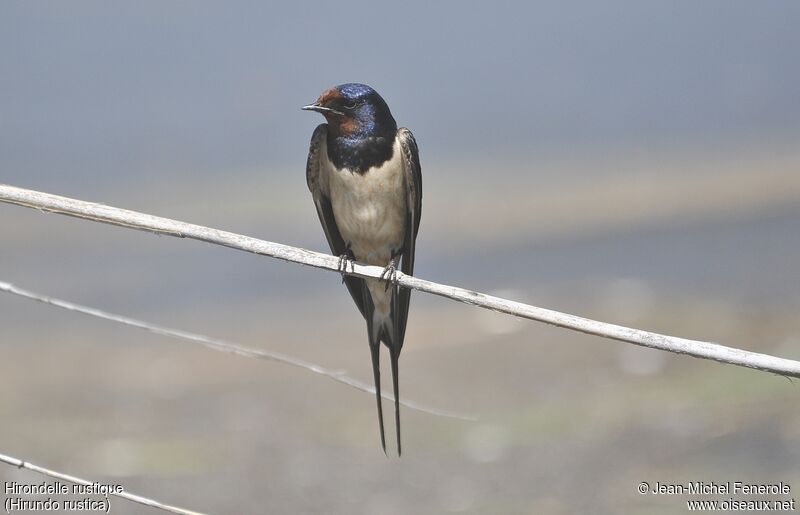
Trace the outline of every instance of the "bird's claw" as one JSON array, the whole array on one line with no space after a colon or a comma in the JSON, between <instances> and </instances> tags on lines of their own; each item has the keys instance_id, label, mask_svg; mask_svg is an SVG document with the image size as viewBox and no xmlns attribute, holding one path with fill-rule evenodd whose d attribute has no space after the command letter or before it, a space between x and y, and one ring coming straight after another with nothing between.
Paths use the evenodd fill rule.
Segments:
<instances>
[{"instance_id":1,"label":"bird's claw","mask_svg":"<svg viewBox=\"0 0 800 515\"><path fill-rule=\"evenodd\" d=\"M387 281L385 287L385 291L388 290L390 286L395 286L398 284L396 262L395 258L392 258L389 263L384 269L380 276L380 279L384 279Z\"/></svg>"},{"instance_id":2,"label":"bird's claw","mask_svg":"<svg viewBox=\"0 0 800 515\"><path fill-rule=\"evenodd\" d=\"M351 257L348 252L346 252L339 256L338 270L342 277L342 283L344 283L348 266L349 265L351 272L354 272L355 270L354 266L355 262Z\"/></svg>"}]
</instances>

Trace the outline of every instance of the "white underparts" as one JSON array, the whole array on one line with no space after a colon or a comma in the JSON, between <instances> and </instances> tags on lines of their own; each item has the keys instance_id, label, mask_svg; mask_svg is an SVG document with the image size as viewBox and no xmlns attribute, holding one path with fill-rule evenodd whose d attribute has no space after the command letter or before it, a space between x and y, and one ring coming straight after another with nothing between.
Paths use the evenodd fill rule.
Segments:
<instances>
[{"instance_id":1,"label":"white underparts","mask_svg":"<svg viewBox=\"0 0 800 515\"><path fill-rule=\"evenodd\" d=\"M393 253L401 250L404 240L407 208L406 191L402 153L399 142L395 141L392 157L380 166L371 168L362 174L347 170L336 170L327 157L327 149L321 149L321 175L323 191L329 196L338 229L357 261L373 265L385 267L389 262ZM389 318L392 288L385 290L385 282L367 279L367 285L375 305L375 317Z\"/></svg>"}]
</instances>

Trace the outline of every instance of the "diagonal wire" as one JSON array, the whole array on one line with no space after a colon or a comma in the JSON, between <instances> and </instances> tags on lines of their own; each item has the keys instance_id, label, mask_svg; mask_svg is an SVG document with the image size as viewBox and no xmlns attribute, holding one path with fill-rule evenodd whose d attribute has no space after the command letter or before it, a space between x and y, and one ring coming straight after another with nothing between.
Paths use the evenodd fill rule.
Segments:
<instances>
[{"instance_id":1,"label":"diagonal wire","mask_svg":"<svg viewBox=\"0 0 800 515\"><path fill-rule=\"evenodd\" d=\"M676 337L608 323L505 299L466 289L442 284L397 272L395 280L399 286L433 294L475 306L588 334L651 348L792 377L800 377L800 361L754 352L710 342ZM165 235L196 240L341 273L339 259L334 256L212 228L119 208L12 186L0 184L0 201L49 212ZM364 278L385 279L382 267L357 264L346 274Z\"/></svg>"},{"instance_id":2,"label":"diagonal wire","mask_svg":"<svg viewBox=\"0 0 800 515\"><path fill-rule=\"evenodd\" d=\"M337 371L325 368L307 361L277 352L251 348L198 334L151 324L136 319L32 292L0 280L0 291L5 292L68 310L142 329L161 335L198 343L211 349L244 357L260 359L286 364L322 375L343 384L374 395L375 391L374 387L347 376ZM476 418L465 415L426 406L413 401L400 399L400 403L408 408L434 415L475 422ZM381 395L388 400L394 400L387 392Z\"/></svg>"},{"instance_id":3,"label":"diagonal wire","mask_svg":"<svg viewBox=\"0 0 800 515\"><path fill-rule=\"evenodd\" d=\"M82 485L90 486L94 484L93 482L80 478L52 470L2 454L0 454L0 462L22 469L26 469L47 476L69 482ZM204 515L203 513L190 510L169 505L144 497L123 491L119 492L110 491L108 495L112 495L124 499L140 504L156 508L165 511L181 515ZM109 503L108 512L111 512Z\"/></svg>"}]
</instances>

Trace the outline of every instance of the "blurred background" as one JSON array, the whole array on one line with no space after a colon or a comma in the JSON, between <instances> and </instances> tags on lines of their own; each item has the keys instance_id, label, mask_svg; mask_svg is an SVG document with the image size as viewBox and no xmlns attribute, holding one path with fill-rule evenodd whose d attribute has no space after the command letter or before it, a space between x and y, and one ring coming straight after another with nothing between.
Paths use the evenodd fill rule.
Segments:
<instances>
[{"instance_id":1,"label":"blurred background","mask_svg":"<svg viewBox=\"0 0 800 515\"><path fill-rule=\"evenodd\" d=\"M417 276L620 324L800 359L800 101L800 3L787 1L611 2L400 2L272 3L250 2L2 2L0 15L0 182L151 213L320 251L328 251L304 179L309 136L322 118L298 109L334 84L355 81L373 85L419 141L425 193L417 260ZM380 450L373 397L300 370L229 355L0 294L0 452L93 480L122 484L129 491L207 513L682 513L690 496L639 495L638 482L786 482L800 490L800 392L797 381L559 330L419 293L413 299L401 369L401 392L411 400L478 417L473 423L403 410L404 456L386 458ZM371 382L365 326L337 275L195 242L116 228L3 204L0 208L0 279L39 292L165 325L290 354ZM0 465L0 481L42 482L35 474ZM152 513L151 509L114 499L114 514Z\"/></svg>"}]
</instances>

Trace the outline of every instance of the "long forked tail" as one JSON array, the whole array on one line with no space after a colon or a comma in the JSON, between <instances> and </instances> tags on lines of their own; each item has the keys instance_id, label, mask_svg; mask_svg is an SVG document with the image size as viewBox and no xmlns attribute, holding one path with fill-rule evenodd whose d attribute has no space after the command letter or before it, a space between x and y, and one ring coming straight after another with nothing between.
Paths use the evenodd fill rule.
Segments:
<instances>
[{"instance_id":1,"label":"long forked tail","mask_svg":"<svg viewBox=\"0 0 800 515\"><path fill-rule=\"evenodd\" d=\"M367 288L364 288L365 305L368 311L366 316L376 395L380 433L382 449L386 455L385 432L383 418L380 373L380 359L379 354L381 342L385 343L390 353L391 366L395 407L395 421L398 457L402 454L399 401L399 381L398 364L399 356L402 345L401 341L402 337L398 314L399 288L395 286L391 294L391 316L379 315L375 308Z\"/></svg>"},{"instance_id":2,"label":"long forked tail","mask_svg":"<svg viewBox=\"0 0 800 515\"><path fill-rule=\"evenodd\" d=\"M374 340L370 330L370 346L378 412L379 425L382 449L386 455L385 433L382 409L382 400L380 374L380 359L379 354L381 341L387 341L391 339L386 336L386 332L382 327L376 331ZM399 402L399 379L398 368L399 350L389 341L388 343L391 365L395 406L395 420L398 456L402 455L401 440Z\"/></svg>"}]
</instances>

